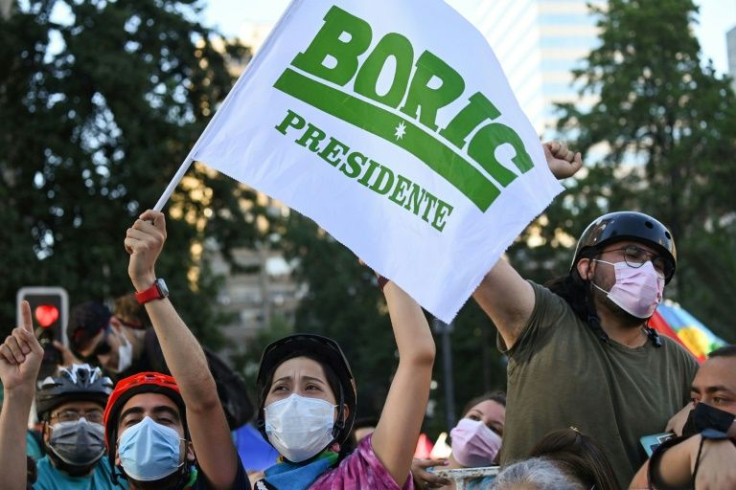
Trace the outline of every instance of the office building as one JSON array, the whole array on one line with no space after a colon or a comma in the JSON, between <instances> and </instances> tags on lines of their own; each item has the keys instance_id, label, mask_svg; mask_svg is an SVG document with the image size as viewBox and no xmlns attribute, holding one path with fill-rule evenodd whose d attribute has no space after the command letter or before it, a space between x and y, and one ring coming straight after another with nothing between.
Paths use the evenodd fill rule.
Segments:
<instances>
[{"instance_id":1,"label":"office building","mask_svg":"<svg viewBox=\"0 0 736 490\"><path fill-rule=\"evenodd\" d=\"M591 106L596 100L592 95L581 100L576 88L572 86L572 70L581 66L581 62L599 42L595 16L591 13L586 0L478 0L471 18L475 25L487 39L497 57L522 108L540 135L551 136L557 120L554 103L573 102ZM606 1L592 0L593 4L603 6Z\"/></svg>"}]
</instances>

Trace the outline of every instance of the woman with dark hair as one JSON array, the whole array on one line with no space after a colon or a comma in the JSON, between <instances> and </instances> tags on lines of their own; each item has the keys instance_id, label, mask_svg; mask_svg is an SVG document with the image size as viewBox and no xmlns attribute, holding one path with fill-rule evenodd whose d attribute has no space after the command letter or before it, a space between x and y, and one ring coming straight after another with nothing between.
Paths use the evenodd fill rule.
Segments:
<instances>
[{"instance_id":1,"label":"woman with dark hair","mask_svg":"<svg viewBox=\"0 0 736 490\"><path fill-rule=\"evenodd\" d=\"M428 399L435 347L424 313L417 303L395 284L379 279L385 295L399 354L399 363L381 414L374 432L360 441L354 451L347 455L339 449L350 434L357 411L357 390L350 367L339 345L332 339L310 334L294 334L270 344L263 353L257 379L258 401L257 426L280 455L279 463L266 470L264 479L256 482L255 489L335 489L340 488L413 489L410 469Z\"/></svg>"},{"instance_id":2,"label":"woman with dark hair","mask_svg":"<svg viewBox=\"0 0 736 490\"><path fill-rule=\"evenodd\" d=\"M454 482L446 477L427 471L427 467L442 465L441 469L455 469L485 467L497 465L497 458L501 445L505 420L506 397L504 392L496 391L483 394L470 400L463 409L463 416L451 431L451 443L452 451L447 460L414 460L412 471L415 483L420 489L439 488L450 490L455 488ZM467 482L466 488L484 488L490 481L484 478L478 478Z\"/></svg>"},{"instance_id":3,"label":"woman with dark hair","mask_svg":"<svg viewBox=\"0 0 736 490\"><path fill-rule=\"evenodd\" d=\"M614 472L607 458L595 441L590 437L581 433L577 429L569 428L550 432L537 443L530 453L530 457L544 457L552 461L564 472L576 478L587 488L594 488L598 490L614 490L618 488Z\"/></svg>"}]
</instances>

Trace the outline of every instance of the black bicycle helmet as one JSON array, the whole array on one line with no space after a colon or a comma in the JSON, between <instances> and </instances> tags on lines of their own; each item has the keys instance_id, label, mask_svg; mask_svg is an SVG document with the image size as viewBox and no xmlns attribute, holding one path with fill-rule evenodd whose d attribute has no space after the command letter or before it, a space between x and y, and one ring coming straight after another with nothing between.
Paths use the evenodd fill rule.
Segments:
<instances>
[{"instance_id":1,"label":"black bicycle helmet","mask_svg":"<svg viewBox=\"0 0 736 490\"><path fill-rule=\"evenodd\" d=\"M59 367L55 376L50 376L39 382L36 397L36 407L39 419L43 419L55 408L65 403L73 401L86 401L97 402L104 408L113 388L113 382L109 377L103 376L101 369L85 364L74 364L70 367Z\"/></svg>"},{"instance_id":2,"label":"black bicycle helmet","mask_svg":"<svg viewBox=\"0 0 736 490\"><path fill-rule=\"evenodd\" d=\"M281 339L270 344L265 348L261 360L257 380L258 407L257 426L266 439L264 405L273 375L278 366L288 359L304 356L311 358L331 368L339 380L339 393L335 393L338 403L338 413L337 420L333 429L333 438L340 443L344 442L350 434L355 418L357 410L357 392L354 378L348 362L338 343L330 338L312 334L294 334ZM344 414L343 404L348 405L349 411L347 419L343 422Z\"/></svg>"},{"instance_id":3,"label":"black bicycle helmet","mask_svg":"<svg viewBox=\"0 0 736 490\"><path fill-rule=\"evenodd\" d=\"M669 283L675 272L677 261L677 254L674 240L668 229L659 221L643 213L631 211L622 211L609 213L601 216L588 225L578 241L570 271L574 270L580 258L592 249L600 250L608 244L626 240L641 242L655 249L670 263L665 278L665 283Z\"/></svg>"}]
</instances>

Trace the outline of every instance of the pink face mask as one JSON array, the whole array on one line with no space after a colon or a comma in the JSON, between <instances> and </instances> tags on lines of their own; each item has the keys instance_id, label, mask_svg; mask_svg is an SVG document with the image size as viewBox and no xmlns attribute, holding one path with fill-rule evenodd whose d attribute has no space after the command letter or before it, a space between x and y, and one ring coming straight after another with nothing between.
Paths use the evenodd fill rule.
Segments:
<instances>
[{"instance_id":1,"label":"pink face mask","mask_svg":"<svg viewBox=\"0 0 736 490\"><path fill-rule=\"evenodd\" d=\"M594 286L605 293L611 301L636 318L645 319L651 317L662 299L664 284L664 277L654 267L651 261L646 262L638 268L631 267L625 262L613 263L596 259L597 262L608 264L614 267L616 281L613 287L607 292L594 283Z\"/></svg>"},{"instance_id":2,"label":"pink face mask","mask_svg":"<svg viewBox=\"0 0 736 490\"><path fill-rule=\"evenodd\" d=\"M480 467L492 465L495 458L501 446L502 439L482 422L470 419L462 418L451 432L452 444L452 455L455 460L466 467Z\"/></svg>"}]
</instances>

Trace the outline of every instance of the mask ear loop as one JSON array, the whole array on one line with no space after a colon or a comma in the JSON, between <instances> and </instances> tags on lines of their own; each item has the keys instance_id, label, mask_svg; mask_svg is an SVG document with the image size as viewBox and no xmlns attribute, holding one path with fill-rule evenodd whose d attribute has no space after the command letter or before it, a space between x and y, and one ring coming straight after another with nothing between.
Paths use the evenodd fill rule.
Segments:
<instances>
[{"instance_id":1,"label":"mask ear loop","mask_svg":"<svg viewBox=\"0 0 736 490\"><path fill-rule=\"evenodd\" d=\"M115 485L119 485L119 482L118 477L122 477L125 478L125 476L121 468L113 464L112 466L111 464L111 480L114 486Z\"/></svg>"},{"instance_id":2,"label":"mask ear loop","mask_svg":"<svg viewBox=\"0 0 736 490\"><path fill-rule=\"evenodd\" d=\"M112 434L111 435L110 440L114 442L114 446L109 449L107 455L108 460L110 464L111 472L111 480L114 485L118 486L118 476L124 476L121 469L115 464L115 455L117 452L117 427L111 430Z\"/></svg>"}]
</instances>

